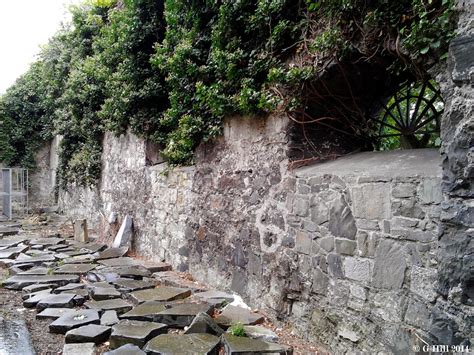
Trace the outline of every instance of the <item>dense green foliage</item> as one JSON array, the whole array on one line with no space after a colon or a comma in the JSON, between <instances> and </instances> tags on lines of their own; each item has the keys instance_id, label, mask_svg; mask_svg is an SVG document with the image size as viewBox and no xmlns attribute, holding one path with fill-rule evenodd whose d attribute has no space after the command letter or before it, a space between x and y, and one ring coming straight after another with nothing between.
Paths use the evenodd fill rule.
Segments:
<instances>
[{"instance_id":1,"label":"dense green foliage","mask_svg":"<svg viewBox=\"0 0 474 355\"><path fill-rule=\"evenodd\" d=\"M366 61L377 60L380 56L391 57L390 68L393 72L406 71L422 76L428 66L438 61L446 52L453 21L452 0L304 0L223 0L219 1L171 0L90 0L72 8L72 24L59 32L42 51L37 62L0 100L0 160L10 165L32 166L33 154L42 141L57 133L62 136L59 174L63 183L76 182L85 185L93 185L101 173L102 136L106 130L121 134L128 129L163 146L163 156L172 164L191 163L195 147L201 142L219 135L224 117L241 114L263 115L276 109L291 110L301 104L298 99L302 83L317 79L319 73L329 61L350 58L356 53Z\"/></svg>"}]
</instances>

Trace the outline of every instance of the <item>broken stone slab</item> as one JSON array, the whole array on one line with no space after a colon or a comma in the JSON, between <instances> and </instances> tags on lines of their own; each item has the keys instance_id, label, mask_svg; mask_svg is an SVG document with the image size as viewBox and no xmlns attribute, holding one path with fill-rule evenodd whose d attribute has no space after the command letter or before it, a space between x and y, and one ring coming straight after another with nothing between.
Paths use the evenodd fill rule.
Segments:
<instances>
[{"instance_id":1,"label":"broken stone slab","mask_svg":"<svg viewBox=\"0 0 474 355\"><path fill-rule=\"evenodd\" d=\"M262 340L265 341L275 343L279 341L278 335L271 330L267 328L260 326L256 326L250 325L252 326L243 326L245 333L249 338Z\"/></svg>"},{"instance_id":2,"label":"broken stone slab","mask_svg":"<svg viewBox=\"0 0 474 355\"><path fill-rule=\"evenodd\" d=\"M100 273L96 271L92 272L89 272L86 277L89 282L96 283L109 282L113 282L120 278L119 274L113 273Z\"/></svg>"},{"instance_id":3,"label":"broken stone slab","mask_svg":"<svg viewBox=\"0 0 474 355\"><path fill-rule=\"evenodd\" d=\"M136 345L141 348L151 339L166 332L167 328L165 324L150 322L127 320L121 320L120 322L113 326L111 335L109 340L111 349L116 349L128 343Z\"/></svg>"},{"instance_id":4,"label":"broken stone slab","mask_svg":"<svg viewBox=\"0 0 474 355\"><path fill-rule=\"evenodd\" d=\"M0 258L3 259L11 259L15 258L21 253L28 249L28 246L24 245L20 245L20 246L11 247L3 250L0 250Z\"/></svg>"},{"instance_id":5,"label":"broken stone slab","mask_svg":"<svg viewBox=\"0 0 474 355\"><path fill-rule=\"evenodd\" d=\"M54 293L60 293L66 291L81 289L85 288L85 284L81 283L71 283L64 286L59 287L54 290Z\"/></svg>"},{"instance_id":6,"label":"broken stone slab","mask_svg":"<svg viewBox=\"0 0 474 355\"><path fill-rule=\"evenodd\" d=\"M91 298L97 301L106 300L117 298L121 298L121 293L115 289L110 287L104 287L106 288L98 287L92 287L91 292Z\"/></svg>"},{"instance_id":7,"label":"broken stone slab","mask_svg":"<svg viewBox=\"0 0 474 355\"><path fill-rule=\"evenodd\" d=\"M88 299L89 297L89 292L87 289L81 288L83 289L77 288L75 289L70 290L66 290L59 292L62 294L73 294L73 295Z\"/></svg>"},{"instance_id":8,"label":"broken stone slab","mask_svg":"<svg viewBox=\"0 0 474 355\"><path fill-rule=\"evenodd\" d=\"M161 262L157 263L148 265L146 264L143 266L145 267L152 273L158 272L171 271L172 269L172 265L168 263L164 262Z\"/></svg>"},{"instance_id":9,"label":"broken stone slab","mask_svg":"<svg viewBox=\"0 0 474 355\"><path fill-rule=\"evenodd\" d=\"M219 337L210 334L202 333L200 334L187 334L183 335L177 334L166 334L160 335L154 338L147 343L144 349L147 354L178 354L182 355L201 354L215 354L220 341Z\"/></svg>"},{"instance_id":10,"label":"broken stone slab","mask_svg":"<svg viewBox=\"0 0 474 355\"><path fill-rule=\"evenodd\" d=\"M9 227L0 227L0 235L7 236L15 235L19 233L19 228Z\"/></svg>"},{"instance_id":11,"label":"broken stone slab","mask_svg":"<svg viewBox=\"0 0 474 355\"><path fill-rule=\"evenodd\" d=\"M108 267L113 267L134 266L141 266L141 262L135 259L128 257L118 257L120 258L115 258L102 260L98 260L98 263Z\"/></svg>"},{"instance_id":12,"label":"broken stone slab","mask_svg":"<svg viewBox=\"0 0 474 355\"><path fill-rule=\"evenodd\" d=\"M0 247L14 247L18 245L27 241L27 239L25 238L7 238L3 239L0 239Z\"/></svg>"},{"instance_id":13,"label":"broken stone slab","mask_svg":"<svg viewBox=\"0 0 474 355\"><path fill-rule=\"evenodd\" d=\"M87 220L85 219L76 219L78 220L74 220L73 224L74 236L74 240L78 242L84 243L88 242L88 235Z\"/></svg>"},{"instance_id":14,"label":"broken stone slab","mask_svg":"<svg viewBox=\"0 0 474 355\"><path fill-rule=\"evenodd\" d=\"M207 291L206 287L198 284L192 281L181 278L176 272L170 271L163 272L156 272L151 275L159 281L161 285L166 286L186 288L190 289L194 293L205 291Z\"/></svg>"},{"instance_id":15,"label":"broken stone slab","mask_svg":"<svg viewBox=\"0 0 474 355\"><path fill-rule=\"evenodd\" d=\"M51 333L57 333L64 334L68 331L75 328L90 324L99 324L100 320L99 317L99 313L95 310L87 309L89 310L81 310L73 311L66 313L57 319L49 325L49 329Z\"/></svg>"},{"instance_id":16,"label":"broken stone slab","mask_svg":"<svg viewBox=\"0 0 474 355\"><path fill-rule=\"evenodd\" d=\"M122 314L127 312L132 309L133 306L125 300L118 298L115 299L99 301L90 301L85 303L86 308L94 309L100 311L115 310L118 314Z\"/></svg>"},{"instance_id":17,"label":"broken stone slab","mask_svg":"<svg viewBox=\"0 0 474 355\"><path fill-rule=\"evenodd\" d=\"M209 291L199 292L195 293L193 297L196 299L202 300L202 301L216 305L222 304L225 303L232 303L235 299L234 295L224 292L215 290L211 290Z\"/></svg>"},{"instance_id":18,"label":"broken stone slab","mask_svg":"<svg viewBox=\"0 0 474 355\"><path fill-rule=\"evenodd\" d=\"M70 308L74 307L75 303L74 298L75 295L71 294L53 294L43 298L37 303L36 307L39 312L47 308Z\"/></svg>"},{"instance_id":19,"label":"broken stone slab","mask_svg":"<svg viewBox=\"0 0 474 355\"><path fill-rule=\"evenodd\" d=\"M69 344L64 344L62 355L95 355L96 353L96 348L94 343L73 343Z\"/></svg>"},{"instance_id":20,"label":"broken stone slab","mask_svg":"<svg viewBox=\"0 0 474 355\"><path fill-rule=\"evenodd\" d=\"M138 346L131 344L126 344L114 350L109 351L104 353L103 355L143 355L147 354L138 347Z\"/></svg>"},{"instance_id":21,"label":"broken stone slab","mask_svg":"<svg viewBox=\"0 0 474 355\"><path fill-rule=\"evenodd\" d=\"M109 337L111 332L111 328L107 326L98 325L94 324L90 324L69 330L65 335L65 343L93 343L98 344L107 341Z\"/></svg>"},{"instance_id":22,"label":"broken stone slab","mask_svg":"<svg viewBox=\"0 0 474 355\"><path fill-rule=\"evenodd\" d=\"M114 274L122 278L130 278L142 280L145 277L149 277L150 273L145 267L138 265L134 266L110 267L106 267L100 270L102 274ZM112 282L118 279L118 277L113 280L110 279L107 281ZM114 259L109 259L112 260Z\"/></svg>"},{"instance_id":23,"label":"broken stone slab","mask_svg":"<svg viewBox=\"0 0 474 355\"><path fill-rule=\"evenodd\" d=\"M120 290L129 292L132 291L136 291L146 289L153 288L157 285L156 281L150 281L136 280L124 278L120 278L112 283Z\"/></svg>"},{"instance_id":24,"label":"broken stone slab","mask_svg":"<svg viewBox=\"0 0 474 355\"><path fill-rule=\"evenodd\" d=\"M103 260L107 259L123 257L128 251L130 249L127 247L120 247L118 248L109 248L99 253L96 259L99 260Z\"/></svg>"},{"instance_id":25,"label":"broken stone slab","mask_svg":"<svg viewBox=\"0 0 474 355\"><path fill-rule=\"evenodd\" d=\"M85 249L89 252L87 253L95 253L103 251L107 246L104 244L90 243L83 245L82 249ZM121 254L120 256L122 256Z\"/></svg>"},{"instance_id":26,"label":"broken stone slab","mask_svg":"<svg viewBox=\"0 0 474 355\"><path fill-rule=\"evenodd\" d=\"M61 244L63 244L67 241L63 238L51 237L45 237L47 238L42 238L32 239L30 242L31 245L41 245L45 247L50 246Z\"/></svg>"},{"instance_id":27,"label":"broken stone slab","mask_svg":"<svg viewBox=\"0 0 474 355\"><path fill-rule=\"evenodd\" d=\"M220 327L217 324L211 316L206 313L202 312L197 314L190 325L183 334L206 333L217 336L221 336L225 331Z\"/></svg>"},{"instance_id":28,"label":"broken stone slab","mask_svg":"<svg viewBox=\"0 0 474 355\"><path fill-rule=\"evenodd\" d=\"M22 300L27 300L37 295L42 294L52 294L52 288L47 288L45 289L29 293L26 293L26 292L22 294Z\"/></svg>"},{"instance_id":29,"label":"broken stone slab","mask_svg":"<svg viewBox=\"0 0 474 355\"><path fill-rule=\"evenodd\" d=\"M112 310L108 310L103 313L101 317L100 324L106 326L112 326L119 322L118 315L117 317L117 312Z\"/></svg>"},{"instance_id":30,"label":"broken stone slab","mask_svg":"<svg viewBox=\"0 0 474 355\"><path fill-rule=\"evenodd\" d=\"M180 288L173 287L161 286L156 288L137 291L131 292L131 298L137 302L142 303L148 301L163 301L161 302L176 300L180 299L184 299L190 296L192 292L188 289Z\"/></svg>"},{"instance_id":31,"label":"broken stone slab","mask_svg":"<svg viewBox=\"0 0 474 355\"><path fill-rule=\"evenodd\" d=\"M194 318L201 312L209 314L213 311L213 307L211 305L204 303L183 303L181 304L177 304L160 312L154 316L153 320L156 322L162 323L175 328L183 328L190 325Z\"/></svg>"},{"instance_id":32,"label":"broken stone slab","mask_svg":"<svg viewBox=\"0 0 474 355\"><path fill-rule=\"evenodd\" d=\"M41 255L35 256L31 256L24 254L19 254L14 263L14 264L29 263L38 264L50 262L53 262L57 259L51 254Z\"/></svg>"},{"instance_id":33,"label":"broken stone slab","mask_svg":"<svg viewBox=\"0 0 474 355\"><path fill-rule=\"evenodd\" d=\"M35 350L34 350L28 329L24 320L7 320L0 317L0 354L19 354L20 350L22 355L32 355L36 354Z\"/></svg>"},{"instance_id":34,"label":"broken stone slab","mask_svg":"<svg viewBox=\"0 0 474 355\"><path fill-rule=\"evenodd\" d=\"M235 324L250 325L254 325L263 322L264 318L263 316L257 313L254 313L244 308L230 305L228 305L222 310L221 314L216 317L216 322L221 326L226 328L231 326Z\"/></svg>"},{"instance_id":35,"label":"broken stone slab","mask_svg":"<svg viewBox=\"0 0 474 355\"><path fill-rule=\"evenodd\" d=\"M55 269L55 274L76 274L81 275L86 274L92 270L96 268L96 265L90 264L65 264Z\"/></svg>"},{"instance_id":36,"label":"broken stone slab","mask_svg":"<svg viewBox=\"0 0 474 355\"><path fill-rule=\"evenodd\" d=\"M14 289L19 290L25 287L33 284L52 283L61 286L72 282L77 283L79 280L79 276L75 275L16 275L9 278L3 282L3 286L9 289Z\"/></svg>"},{"instance_id":37,"label":"broken stone slab","mask_svg":"<svg viewBox=\"0 0 474 355\"><path fill-rule=\"evenodd\" d=\"M68 308L46 308L41 312L36 315L36 319L52 319L54 320L59 318L65 314L72 312L75 312L75 310Z\"/></svg>"},{"instance_id":38,"label":"broken stone slab","mask_svg":"<svg viewBox=\"0 0 474 355\"><path fill-rule=\"evenodd\" d=\"M65 264L77 264L88 263L92 263L96 260L95 259L92 254L86 254L69 257L67 254L59 253L61 254L55 254L55 258L62 259Z\"/></svg>"},{"instance_id":39,"label":"broken stone slab","mask_svg":"<svg viewBox=\"0 0 474 355\"><path fill-rule=\"evenodd\" d=\"M117 248L122 247L130 247L131 245L133 234L133 220L131 216L127 215L126 215L116 236L113 243L113 247Z\"/></svg>"},{"instance_id":40,"label":"broken stone slab","mask_svg":"<svg viewBox=\"0 0 474 355\"><path fill-rule=\"evenodd\" d=\"M24 296L30 296L25 298L23 302L23 306L26 308L32 308L36 306L40 301L50 296L51 294L51 289L50 289L39 291L36 293Z\"/></svg>"},{"instance_id":41,"label":"broken stone slab","mask_svg":"<svg viewBox=\"0 0 474 355\"><path fill-rule=\"evenodd\" d=\"M162 311L166 309L166 304L161 302L153 301L148 301L150 302L145 302L135 307L128 312L120 316L121 319L137 320L144 321L153 321L155 315Z\"/></svg>"},{"instance_id":42,"label":"broken stone slab","mask_svg":"<svg viewBox=\"0 0 474 355\"><path fill-rule=\"evenodd\" d=\"M242 337L236 336L226 333L221 338L223 342L225 349L225 354L231 355L236 354L263 354L268 353L285 355L286 354L292 353L292 349L286 346L281 345L256 339L246 337Z\"/></svg>"},{"instance_id":43,"label":"broken stone slab","mask_svg":"<svg viewBox=\"0 0 474 355\"><path fill-rule=\"evenodd\" d=\"M44 290L51 288L52 290L52 288L57 285L51 284L34 284L23 288L23 292L26 293L32 293Z\"/></svg>"},{"instance_id":44,"label":"broken stone slab","mask_svg":"<svg viewBox=\"0 0 474 355\"><path fill-rule=\"evenodd\" d=\"M30 269L25 271L20 272L16 275L47 275L52 274L53 269L45 267L34 267Z\"/></svg>"}]
</instances>

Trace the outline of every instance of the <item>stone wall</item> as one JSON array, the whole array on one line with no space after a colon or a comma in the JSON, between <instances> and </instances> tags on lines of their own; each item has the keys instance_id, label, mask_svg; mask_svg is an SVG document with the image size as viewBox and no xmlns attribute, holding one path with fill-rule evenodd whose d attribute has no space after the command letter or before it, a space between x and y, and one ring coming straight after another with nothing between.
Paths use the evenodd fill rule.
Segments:
<instances>
[{"instance_id":1,"label":"stone wall","mask_svg":"<svg viewBox=\"0 0 474 355\"><path fill-rule=\"evenodd\" d=\"M60 195L60 203L65 212L74 217L86 217L104 238L108 233L107 216L115 211L121 220L128 213L134 218L134 249L142 256L156 260L168 260L178 271L190 271L195 278L242 295L254 307L259 307L275 318L294 327L295 332L338 352L350 349L409 352L422 339L435 344L433 315L439 302L437 253L442 196L440 187L441 173L439 152L432 150L358 154L334 161L292 171L288 170L287 147L288 122L284 118L271 116L267 119L233 118L226 121L223 137L198 147L195 166L168 170L166 164L147 166L147 143L131 134L116 137L109 133L104 137L103 168L101 180L96 190L73 187Z\"/></svg>"}]
</instances>

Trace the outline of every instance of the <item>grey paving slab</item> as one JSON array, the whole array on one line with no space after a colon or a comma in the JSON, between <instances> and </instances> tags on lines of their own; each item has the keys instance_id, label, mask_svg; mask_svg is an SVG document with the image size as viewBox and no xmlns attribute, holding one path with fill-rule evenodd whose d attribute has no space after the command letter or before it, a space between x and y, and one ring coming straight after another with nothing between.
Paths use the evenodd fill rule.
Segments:
<instances>
[{"instance_id":1,"label":"grey paving slab","mask_svg":"<svg viewBox=\"0 0 474 355\"><path fill-rule=\"evenodd\" d=\"M92 324L87 325L72 329L65 333L65 343L92 343L99 344L107 341L110 335L111 331L111 327L100 325Z\"/></svg>"},{"instance_id":2,"label":"grey paving slab","mask_svg":"<svg viewBox=\"0 0 474 355\"><path fill-rule=\"evenodd\" d=\"M108 287L92 287L91 290L91 298L97 301L104 300L112 299L121 297L121 293L114 288Z\"/></svg>"},{"instance_id":3,"label":"grey paving slab","mask_svg":"<svg viewBox=\"0 0 474 355\"><path fill-rule=\"evenodd\" d=\"M65 314L70 313L72 313L76 311L74 309L66 308L47 308L42 311L36 315L37 320L38 319L52 319L54 320L59 318Z\"/></svg>"},{"instance_id":4,"label":"grey paving slab","mask_svg":"<svg viewBox=\"0 0 474 355\"><path fill-rule=\"evenodd\" d=\"M263 321L264 317L257 313L252 312L244 308L230 305L227 305L222 311L222 313L216 317L216 322L220 325L226 327L239 323L243 325L254 325L259 323Z\"/></svg>"},{"instance_id":5,"label":"grey paving slab","mask_svg":"<svg viewBox=\"0 0 474 355\"><path fill-rule=\"evenodd\" d=\"M118 314L122 314L130 310L134 306L128 302L122 299L119 298L115 299L99 301L94 301L94 300L84 303L87 308L103 311L110 310L115 310Z\"/></svg>"},{"instance_id":6,"label":"grey paving slab","mask_svg":"<svg viewBox=\"0 0 474 355\"><path fill-rule=\"evenodd\" d=\"M162 302L154 301L149 301L141 304L135 307L131 310L125 313L120 316L121 319L137 320L144 321L153 321L155 315L165 310L167 305Z\"/></svg>"},{"instance_id":7,"label":"grey paving slab","mask_svg":"<svg viewBox=\"0 0 474 355\"><path fill-rule=\"evenodd\" d=\"M112 310L108 310L103 313L100 320L100 324L103 325L108 326L112 326L118 323L119 321L119 319L116 311Z\"/></svg>"},{"instance_id":8,"label":"grey paving slab","mask_svg":"<svg viewBox=\"0 0 474 355\"><path fill-rule=\"evenodd\" d=\"M111 335L109 340L111 349L115 349L128 343L136 345L141 348L152 338L158 335L166 332L167 326L163 324L151 322L147 322L128 320L121 320L120 322L113 326Z\"/></svg>"},{"instance_id":9,"label":"grey paving slab","mask_svg":"<svg viewBox=\"0 0 474 355\"><path fill-rule=\"evenodd\" d=\"M220 341L219 337L209 334L203 333L201 334L188 334L184 335L176 334L166 334L160 335L154 338L147 343L144 349L147 354L171 354L190 355L213 354L215 353Z\"/></svg>"},{"instance_id":10,"label":"grey paving slab","mask_svg":"<svg viewBox=\"0 0 474 355\"><path fill-rule=\"evenodd\" d=\"M135 259L128 257L120 257L118 258L114 258L102 260L98 260L98 264L99 263L105 266L112 267L116 267L116 266L120 267L125 266L138 266L142 264L141 262Z\"/></svg>"},{"instance_id":11,"label":"grey paving slab","mask_svg":"<svg viewBox=\"0 0 474 355\"><path fill-rule=\"evenodd\" d=\"M47 297L41 299L36 305L37 311L41 311L47 308L72 308L75 304L74 299L74 295L70 294L52 294Z\"/></svg>"},{"instance_id":12,"label":"grey paving slab","mask_svg":"<svg viewBox=\"0 0 474 355\"><path fill-rule=\"evenodd\" d=\"M52 283L61 286L71 282L79 282L79 276L75 275L16 275L9 278L3 282L3 286L9 289L14 289L18 290L30 285L34 284L43 283Z\"/></svg>"},{"instance_id":13,"label":"grey paving slab","mask_svg":"<svg viewBox=\"0 0 474 355\"><path fill-rule=\"evenodd\" d=\"M64 314L49 325L50 332L55 333L59 333L64 334L68 331L75 328L90 324L99 324L100 320L98 311L96 310L86 309L88 310L79 310Z\"/></svg>"},{"instance_id":14,"label":"grey paving slab","mask_svg":"<svg viewBox=\"0 0 474 355\"><path fill-rule=\"evenodd\" d=\"M190 325L194 318L201 312L206 313L212 313L213 307L206 303L183 303L181 304L177 304L158 313L154 316L153 320L167 325L170 327L179 328L183 328Z\"/></svg>"},{"instance_id":15,"label":"grey paving slab","mask_svg":"<svg viewBox=\"0 0 474 355\"><path fill-rule=\"evenodd\" d=\"M153 280L154 281L150 281L136 280L124 278L121 278L117 280L112 283L119 289L125 291L136 291L146 289L153 288L156 286L157 282Z\"/></svg>"},{"instance_id":16,"label":"grey paving slab","mask_svg":"<svg viewBox=\"0 0 474 355\"><path fill-rule=\"evenodd\" d=\"M65 264L57 268L53 271L57 274L76 274L81 275L86 274L90 271L96 268L96 264Z\"/></svg>"},{"instance_id":17,"label":"grey paving slab","mask_svg":"<svg viewBox=\"0 0 474 355\"><path fill-rule=\"evenodd\" d=\"M148 301L170 301L180 299L185 299L191 295L191 291L188 289L172 287L163 286L159 286L159 287L137 291L132 292L130 295L136 302L141 303Z\"/></svg>"}]
</instances>

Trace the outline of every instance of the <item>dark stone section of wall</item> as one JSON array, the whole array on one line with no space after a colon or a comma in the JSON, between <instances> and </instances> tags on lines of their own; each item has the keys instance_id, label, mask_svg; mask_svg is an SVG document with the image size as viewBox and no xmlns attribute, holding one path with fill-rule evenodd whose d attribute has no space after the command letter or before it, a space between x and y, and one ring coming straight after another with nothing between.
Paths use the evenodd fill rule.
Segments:
<instances>
[{"instance_id":1,"label":"dark stone section of wall","mask_svg":"<svg viewBox=\"0 0 474 355\"><path fill-rule=\"evenodd\" d=\"M443 182L442 186L445 199L442 205L441 228L439 239L440 249L438 255L438 270L439 282L438 291L441 296L432 315L432 323L430 331L438 344L469 344L472 340L472 316L474 301L474 136L474 6L471 1L457 1L460 13L457 38L453 40L450 47L449 70L442 82L443 95L446 99L446 106L441 129L443 144L442 148L443 168Z\"/></svg>"}]
</instances>

